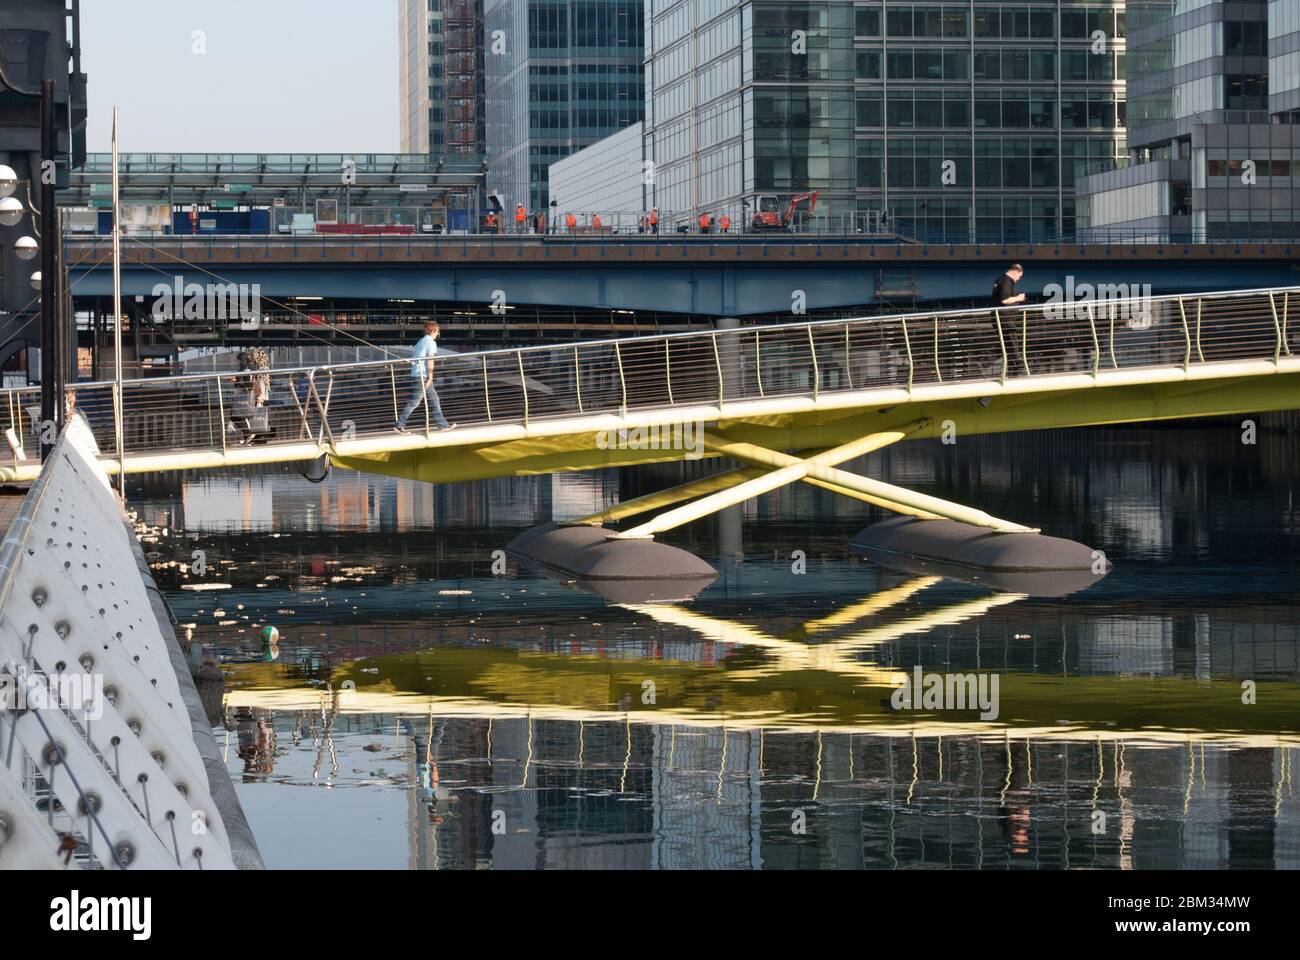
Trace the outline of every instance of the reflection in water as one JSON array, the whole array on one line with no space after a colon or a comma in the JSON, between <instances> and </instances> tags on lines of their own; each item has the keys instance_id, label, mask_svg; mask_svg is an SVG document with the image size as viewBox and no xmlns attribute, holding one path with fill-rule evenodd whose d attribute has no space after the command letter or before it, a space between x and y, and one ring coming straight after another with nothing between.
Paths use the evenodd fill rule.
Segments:
<instances>
[{"instance_id":1,"label":"reflection in water","mask_svg":"<svg viewBox=\"0 0 1300 960\"><path fill-rule=\"evenodd\" d=\"M196 624L196 640L227 668L226 737L229 764L269 864L413 867L1137 867L1300 866L1300 814L1291 773L1300 738L1300 628L1294 438L1264 432L1257 448L1242 447L1236 427L1164 431L1092 431L964 441L965 449L905 443L850 466L1098 546L1117 564L1108 578L1068 597L1029 596L880 568L851 556L846 540L880 514L814 489L789 488L669 536L722 571L717 581L689 603L617 605L520 570L494 576L492 554L528 525L587 513L715 466L428 487L338 472L317 488L284 473L269 478L190 476L184 498L165 485L132 498L155 531L146 545L178 618ZM970 711L896 712L888 701L896 681L919 664L927 671L998 674L1002 709L994 722ZM182 591L197 549L233 588L220 594ZM195 524L189 506L228 483L243 499L207 502ZM260 663L265 626L279 629L280 661ZM807 573L795 573L793 553L803 551Z\"/></svg>"}]
</instances>

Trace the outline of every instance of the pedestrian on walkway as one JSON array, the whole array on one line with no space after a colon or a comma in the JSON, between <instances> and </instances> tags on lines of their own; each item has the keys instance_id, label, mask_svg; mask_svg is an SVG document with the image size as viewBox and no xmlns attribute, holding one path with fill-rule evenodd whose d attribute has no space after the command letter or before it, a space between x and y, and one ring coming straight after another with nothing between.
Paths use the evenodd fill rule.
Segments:
<instances>
[{"instance_id":1,"label":"pedestrian on walkway","mask_svg":"<svg viewBox=\"0 0 1300 960\"><path fill-rule=\"evenodd\" d=\"M441 330L436 322L431 321L425 324L424 335L417 343L413 351L413 362L411 368L410 395L394 429L400 433L406 432L406 423L422 401L427 405L428 420L440 430L450 429L456 425L447 421L441 409L439 396L434 388L434 365L433 358L437 352L436 340Z\"/></svg>"},{"instance_id":2,"label":"pedestrian on walkway","mask_svg":"<svg viewBox=\"0 0 1300 960\"><path fill-rule=\"evenodd\" d=\"M1019 323L1015 323L1012 315L1001 317L998 324L1006 354L1008 375L1023 375L1026 366L1021 344L1027 337L1028 311L1019 311ZM1009 266L1002 276L994 282L991 299L994 309L1022 305L1026 299L1026 294L1015 291L1015 285L1024 277L1024 268L1016 263Z\"/></svg>"}]
</instances>

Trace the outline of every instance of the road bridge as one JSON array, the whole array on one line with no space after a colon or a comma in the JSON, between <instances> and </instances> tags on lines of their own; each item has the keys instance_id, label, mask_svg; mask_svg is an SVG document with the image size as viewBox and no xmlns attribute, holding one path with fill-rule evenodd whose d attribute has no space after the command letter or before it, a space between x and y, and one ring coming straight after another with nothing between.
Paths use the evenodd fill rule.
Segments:
<instances>
[{"instance_id":1,"label":"road bridge","mask_svg":"<svg viewBox=\"0 0 1300 960\"><path fill-rule=\"evenodd\" d=\"M127 306L153 304L158 285L226 283L257 285L269 321L306 326L310 317L378 310L394 313L393 303L409 303L417 321L440 308L439 321L448 324L477 307L481 316L460 323L492 323L489 305L504 300L497 316L524 309L631 311L694 317L791 315L792 311L867 310L928 304L985 302L992 282L1011 261L1029 268L1021 287L1037 298L1050 286L1121 285L1161 294L1287 286L1295 283L1295 245L1288 242L1185 244L1132 243L940 244L881 242L878 238L775 235L692 237L605 236L593 237L485 236L339 237L251 236L145 236L124 238L122 280ZM70 283L80 309L107 308L112 288L108 237L69 238Z\"/></svg>"}]
</instances>

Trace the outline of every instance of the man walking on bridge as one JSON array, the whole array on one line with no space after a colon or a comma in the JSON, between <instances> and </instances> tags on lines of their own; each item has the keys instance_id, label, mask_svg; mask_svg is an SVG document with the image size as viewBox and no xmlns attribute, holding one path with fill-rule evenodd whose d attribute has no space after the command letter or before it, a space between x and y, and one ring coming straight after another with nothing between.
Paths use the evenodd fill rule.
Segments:
<instances>
[{"instance_id":1,"label":"man walking on bridge","mask_svg":"<svg viewBox=\"0 0 1300 960\"><path fill-rule=\"evenodd\" d=\"M440 331L438 323L430 321L424 326L425 334L414 347L410 396L395 426L396 432L405 433L407 420L423 400L427 405L429 419L439 429L451 429L456 424L449 424L442 412L438 395L434 387L434 366L432 358L438 353L436 341Z\"/></svg>"}]
</instances>

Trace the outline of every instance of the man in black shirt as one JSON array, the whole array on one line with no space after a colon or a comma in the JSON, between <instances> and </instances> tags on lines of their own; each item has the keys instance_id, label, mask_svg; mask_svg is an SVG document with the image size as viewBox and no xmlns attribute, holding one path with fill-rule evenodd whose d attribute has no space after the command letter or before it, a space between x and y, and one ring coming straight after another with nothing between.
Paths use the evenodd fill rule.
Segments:
<instances>
[{"instance_id":1,"label":"man in black shirt","mask_svg":"<svg viewBox=\"0 0 1300 960\"><path fill-rule=\"evenodd\" d=\"M1003 275L996 280L993 287L992 302L994 306L1011 306L1023 303L1027 295L1015 292L1015 285L1024 275L1023 267L1019 264L1012 264Z\"/></svg>"},{"instance_id":2,"label":"man in black shirt","mask_svg":"<svg viewBox=\"0 0 1300 960\"><path fill-rule=\"evenodd\" d=\"M1016 324L1010 316L1003 316L1001 323L1008 364L1008 372L1012 375L1018 375L1023 372L1024 360L1022 356L1021 341L1026 331L1024 327L1028 319L1027 312L1021 312L1020 323ZM994 282L991 300L994 308L1016 306L1025 302L1026 294L1015 292L1015 285L1024 275L1023 267L1017 263L1008 267L1004 274Z\"/></svg>"}]
</instances>

